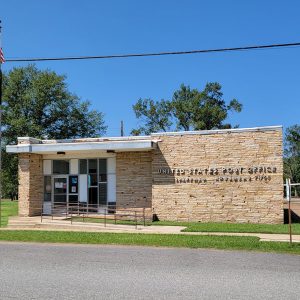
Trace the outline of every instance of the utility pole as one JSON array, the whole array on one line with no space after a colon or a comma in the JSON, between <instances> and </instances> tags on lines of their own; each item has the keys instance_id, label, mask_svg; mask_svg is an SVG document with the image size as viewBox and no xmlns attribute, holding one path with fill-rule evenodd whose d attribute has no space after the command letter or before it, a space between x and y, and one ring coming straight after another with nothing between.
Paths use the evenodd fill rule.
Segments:
<instances>
[{"instance_id":1,"label":"utility pole","mask_svg":"<svg viewBox=\"0 0 300 300\"><path fill-rule=\"evenodd\" d=\"M124 136L124 128L123 119L121 122L121 136Z\"/></svg>"}]
</instances>

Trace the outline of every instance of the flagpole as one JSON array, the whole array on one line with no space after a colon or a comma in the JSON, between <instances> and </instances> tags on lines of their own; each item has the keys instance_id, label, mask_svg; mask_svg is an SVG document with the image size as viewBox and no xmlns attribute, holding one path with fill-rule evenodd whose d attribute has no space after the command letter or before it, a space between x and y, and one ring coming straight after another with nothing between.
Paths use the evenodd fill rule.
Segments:
<instances>
[{"instance_id":1,"label":"flagpole","mask_svg":"<svg viewBox=\"0 0 300 300\"><path fill-rule=\"evenodd\" d=\"M2 63L2 59L0 62L0 227L2 227L2 76L2 67L1 69ZM2 47L2 28L1 24L2 22L0 19L0 50Z\"/></svg>"}]
</instances>

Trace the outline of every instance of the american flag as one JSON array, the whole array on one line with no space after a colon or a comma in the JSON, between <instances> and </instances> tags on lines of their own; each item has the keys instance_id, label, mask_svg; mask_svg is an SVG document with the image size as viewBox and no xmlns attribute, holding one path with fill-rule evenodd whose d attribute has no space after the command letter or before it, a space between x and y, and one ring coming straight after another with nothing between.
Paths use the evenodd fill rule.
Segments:
<instances>
[{"instance_id":1,"label":"american flag","mask_svg":"<svg viewBox=\"0 0 300 300\"><path fill-rule=\"evenodd\" d=\"M5 61L5 60L2 48L0 48L0 63L4 63Z\"/></svg>"}]
</instances>

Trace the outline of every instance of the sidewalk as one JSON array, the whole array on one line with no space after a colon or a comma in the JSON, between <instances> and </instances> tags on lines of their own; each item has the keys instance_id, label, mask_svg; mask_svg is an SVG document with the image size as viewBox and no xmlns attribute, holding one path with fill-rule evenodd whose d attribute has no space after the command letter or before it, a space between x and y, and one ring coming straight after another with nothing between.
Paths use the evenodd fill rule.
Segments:
<instances>
[{"instance_id":1,"label":"sidewalk","mask_svg":"<svg viewBox=\"0 0 300 300\"><path fill-rule=\"evenodd\" d=\"M102 223L74 222L71 224L70 220L58 219L53 220L44 218L42 222L40 217L32 217L28 218L24 217L10 217L9 222L7 227L1 228L1 230L27 230L62 231L91 232L129 233L156 234L170 234L193 235L203 235L226 236L250 236L259 237L261 241L289 242L289 234L276 234L254 233L211 232L181 232L187 227L179 226L158 226L154 225L146 226L138 225L136 229L134 225L106 224ZM293 242L300 242L300 235L293 235Z\"/></svg>"}]
</instances>

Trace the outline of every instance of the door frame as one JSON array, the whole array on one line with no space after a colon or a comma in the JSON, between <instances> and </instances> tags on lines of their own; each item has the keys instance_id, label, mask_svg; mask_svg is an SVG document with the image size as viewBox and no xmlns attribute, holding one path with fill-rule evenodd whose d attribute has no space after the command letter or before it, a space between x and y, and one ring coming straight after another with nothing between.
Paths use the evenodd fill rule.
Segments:
<instances>
[{"instance_id":1,"label":"door frame","mask_svg":"<svg viewBox=\"0 0 300 300\"><path fill-rule=\"evenodd\" d=\"M68 189L69 178L67 177L70 175L52 175L52 183L51 181L52 186L52 190L51 203L53 208L54 200L54 183L55 179L60 178L65 178L66 180L66 204L67 206L69 201L68 196L69 196Z\"/></svg>"}]
</instances>

